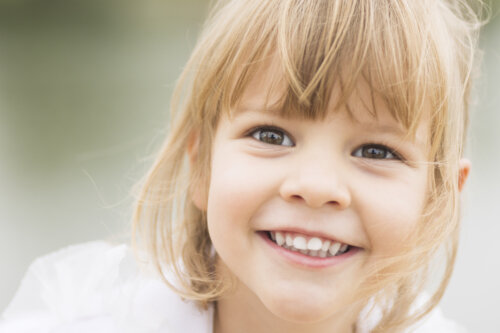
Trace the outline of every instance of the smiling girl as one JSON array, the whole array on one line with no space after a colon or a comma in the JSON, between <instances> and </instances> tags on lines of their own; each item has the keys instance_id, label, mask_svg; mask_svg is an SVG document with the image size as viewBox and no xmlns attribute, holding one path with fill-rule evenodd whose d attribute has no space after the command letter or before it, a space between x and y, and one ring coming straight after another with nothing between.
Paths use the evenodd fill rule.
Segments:
<instances>
[{"instance_id":1,"label":"smiling girl","mask_svg":"<svg viewBox=\"0 0 500 333\"><path fill-rule=\"evenodd\" d=\"M80 267L99 267L103 277L84 285L90 297L80 293L68 303L72 309L61 325L53 311L39 310L51 318L52 328L91 329L95 332L218 332L458 332L460 327L442 317L436 307L449 280L455 258L459 227L459 194L469 173L470 163L462 158L479 21L465 0L409 0L243 0L217 3L178 85L170 133L142 187L134 216L136 259L131 261L127 249L98 243L75 247L37 262L28 273L27 285L33 272L70 259ZM15 318L21 318L26 292L22 289L5 315L5 327L15 327Z\"/></svg>"}]
</instances>

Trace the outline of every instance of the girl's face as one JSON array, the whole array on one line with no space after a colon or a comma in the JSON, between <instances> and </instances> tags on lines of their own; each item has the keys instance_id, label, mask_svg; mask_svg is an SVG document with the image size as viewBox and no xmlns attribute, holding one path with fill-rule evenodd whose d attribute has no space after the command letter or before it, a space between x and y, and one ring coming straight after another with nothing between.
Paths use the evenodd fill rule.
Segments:
<instances>
[{"instance_id":1,"label":"girl's face","mask_svg":"<svg viewBox=\"0 0 500 333\"><path fill-rule=\"evenodd\" d=\"M268 95L266 77L255 77L248 87L233 117L223 117L218 125L213 147L210 183L206 205L209 233L222 265L237 278L240 302L263 305L262 309L279 318L296 322L316 322L340 315L351 302L357 289L370 270L383 258L397 255L404 246L403 241L421 217L426 195L428 168L425 162L428 149L428 129L426 123L422 123L413 141L407 138L404 128L391 117L385 105L376 99L377 119L365 109L372 104L369 89L362 85L348 102L353 117L341 110L331 113L323 120L307 120L282 117L266 109L264 102Z\"/></svg>"}]
</instances>

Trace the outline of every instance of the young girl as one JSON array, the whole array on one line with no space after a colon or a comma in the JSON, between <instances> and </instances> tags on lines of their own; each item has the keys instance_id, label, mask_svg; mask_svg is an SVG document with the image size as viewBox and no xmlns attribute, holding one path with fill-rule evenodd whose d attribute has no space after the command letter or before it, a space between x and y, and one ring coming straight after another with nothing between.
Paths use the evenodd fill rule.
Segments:
<instances>
[{"instance_id":1,"label":"young girl","mask_svg":"<svg viewBox=\"0 0 500 333\"><path fill-rule=\"evenodd\" d=\"M178 85L169 137L144 183L137 202L134 223L136 257L127 247L96 243L72 247L38 260L32 265L16 297L3 315L2 332L379 332L460 332L459 326L443 318L436 308L449 280L456 254L459 224L459 195L469 172L469 162L462 158L479 21L474 11L462 0L270 0L236 0L217 3Z\"/></svg>"}]
</instances>

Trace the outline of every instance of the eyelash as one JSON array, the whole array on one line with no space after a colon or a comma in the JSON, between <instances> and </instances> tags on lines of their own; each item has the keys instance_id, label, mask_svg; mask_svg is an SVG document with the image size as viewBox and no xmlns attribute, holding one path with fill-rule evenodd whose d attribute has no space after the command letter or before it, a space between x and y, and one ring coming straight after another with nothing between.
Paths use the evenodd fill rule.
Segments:
<instances>
[{"instance_id":1,"label":"eyelash","mask_svg":"<svg viewBox=\"0 0 500 333\"><path fill-rule=\"evenodd\" d=\"M247 132L247 136L249 136L257 140L266 144L292 147L296 145L290 135L285 132L285 131L278 127L266 125L267 126L260 126L253 128ZM404 160L397 152L383 144L369 143L356 148L352 154L352 156L362 158L382 160ZM278 137L281 137L282 142L278 143L272 143L264 141L261 135L266 132L278 134ZM379 150L384 156L380 158L363 156L364 150L373 149ZM286 145L281 143L286 142Z\"/></svg>"},{"instance_id":2,"label":"eyelash","mask_svg":"<svg viewBox=\"0 0 500 333\"><path fill-rule=\"evenodd\" d=\"M262 126L256 127L248 131L248 135L261 142L272 145L280 145L292 147L295 146L294 140L293 140L289 134L288 134L283 130L277 127L273 126L269 126L265 125L267 126ZM279 133L278 137L279 136L281 136L283 141L287 143L288 144L272 143L263 141L259 134L259 133L263 133L266 132L272 133L276 134Z\"/></svg>"},{"instance_id":3,"label":"eyelash","mask_svg":"<svg viewBox=\"0 0 500 333\"><path fill-rule=\"evenodd\" d=\"M403 159L397 152L390 148L382 144L378 144L373 143L369 144L365 144L357 148L352 154L352 156L361 158L365 158L381 160L403 160ZM368 150L369 149L375 149L381 151L382 151L384 156L380 158L363 156L363 153L364 149Z\"/></svg>"}]
</instances>

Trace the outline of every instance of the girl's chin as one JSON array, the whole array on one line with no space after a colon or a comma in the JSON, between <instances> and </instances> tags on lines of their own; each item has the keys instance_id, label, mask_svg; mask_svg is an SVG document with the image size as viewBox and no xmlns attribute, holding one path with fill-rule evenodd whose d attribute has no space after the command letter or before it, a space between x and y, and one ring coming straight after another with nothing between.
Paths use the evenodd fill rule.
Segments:
<instances>
[{"instance_id":1,"label":"girl's chin","mask_svg":"<svg viewBox=\"0 0 500 333\"><path fill-rule=\"evenodd\" d=\"M310 324L323 321L343 311L334 304L330 298L329 302L322 302L317 300L319 299L311 296L307 297L302 296L298 297L290 297L288 294L287 297L273 297L269 300L261 300L266 308L270 312L275 316L284 321L296 324Z\"/></svg>"}]
</instances>

